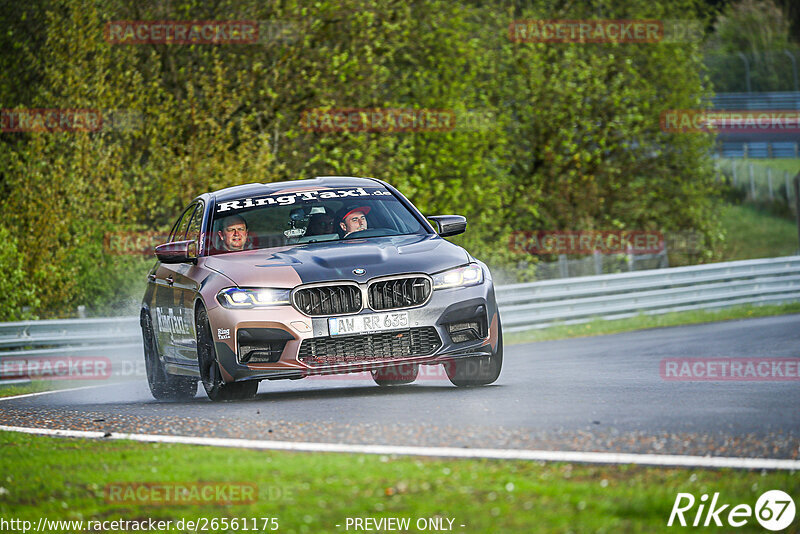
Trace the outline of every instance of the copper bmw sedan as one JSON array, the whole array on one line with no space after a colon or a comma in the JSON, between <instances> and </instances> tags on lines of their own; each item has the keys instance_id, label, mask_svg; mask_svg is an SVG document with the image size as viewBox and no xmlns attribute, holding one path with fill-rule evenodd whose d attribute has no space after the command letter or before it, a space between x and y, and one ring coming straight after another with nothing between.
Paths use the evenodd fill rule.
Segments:
<instances>
[{"instance_id":1,"label":"copper bmw sedan","mask_svg":"<svg viewBox=\"0 0 800 534\"><path fill-rule=\"evenodd\" d=\"M383 181L368 178L324 177L310 180L243 185L201 195L190 203L175 223L167 242L154 249L158 260L149 273L140 316L149 388L157 400L194 397L199 379L211 401L253 398L261 380L296 379L309 376L369 371L378 385L408 384L417 378L420 365L444 365L449 380L457 387L492 384L500 374L503 356L502 331L490 272L487 266L444 238L465 232L467 220L457 215L423 216L399 191Z\"/></svg>"}]
</instances>

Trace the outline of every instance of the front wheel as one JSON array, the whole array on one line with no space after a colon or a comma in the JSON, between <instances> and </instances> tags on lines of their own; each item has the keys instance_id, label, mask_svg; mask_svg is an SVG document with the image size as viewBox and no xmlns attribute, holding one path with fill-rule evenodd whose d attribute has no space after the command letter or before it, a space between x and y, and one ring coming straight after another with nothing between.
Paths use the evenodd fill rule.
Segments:
<instances>
[{"instance_id":1,"label":"front wheel","mask_svg":"<svg viewBox=\"0 0 800 534\"><path fill-rule=\"evenodd\" d=\"M224 383L217 359L209 322L206 310L201 305L198 309L196 316L197 349L199 369L202 383L209 399L213 401L238 400L251 398L255 396L258 388L258 380L251 381Z\"/></svg>"},{"instance_id":2,"label":"front wheel","mask_svg":"<svg viewBox=\"0 0 800 534\"><path fill-rule=\"evenodd\" d=\"M490 356L478 356L454 360L444 364L449 380L456 386L461 387L487 385L496 381L500 374L503 360L503 340L501 323L498 315L498 339L496 348Z\"/></svg>"}]
</instances>

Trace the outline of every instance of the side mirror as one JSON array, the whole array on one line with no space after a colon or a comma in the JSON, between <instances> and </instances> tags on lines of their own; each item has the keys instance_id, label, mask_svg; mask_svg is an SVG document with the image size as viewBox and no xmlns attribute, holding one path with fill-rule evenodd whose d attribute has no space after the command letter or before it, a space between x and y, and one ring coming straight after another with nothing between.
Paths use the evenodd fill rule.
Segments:
<instances>
[{"instance_id":1,"label":"side mirror","mask_svg":"<svg viewBox=\"0 0 800 534\"><path fill-rule=\"evenodd\" d=\"M437 233L442 237L454 236L465 232L467 225L467 221L465 217L457 215L440 215L438 216L431 216L427 218L433 222L437 230Z\"/></svg>"},{"instance_id":2,"label":"side mirror","mask_svg":"<svg viewBox=\"0 0 800 534\"><path fill-rule=\"evenodd\" d=\"M189 262L196 263L197 259L197 243L193 240L187 240L185 241L170 242L160 245L155 248L155 254L160 262L168 264L185 263Z\"/></svg>"}]
</instances>

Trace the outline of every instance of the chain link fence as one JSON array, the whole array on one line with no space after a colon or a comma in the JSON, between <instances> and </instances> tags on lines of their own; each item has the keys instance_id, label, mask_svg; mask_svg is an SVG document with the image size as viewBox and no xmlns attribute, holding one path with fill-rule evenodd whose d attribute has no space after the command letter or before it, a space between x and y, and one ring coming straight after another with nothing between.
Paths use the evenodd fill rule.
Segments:
<instances>
[{"instance_id":1,"label":"chain link fence","mask_svg":"<svg viewBox=\"0 0 800 534\"><path fill-rule=\"evenodd\" d=\"M792 47L784 50L755 53L715 54L707 54L703 60L709 77L716 92L742 93L759 92L792 91L800 91L800 84L798 80L798 64L800 60L800 47Z\"/></svg>"},{"instance_id":2,"label":"chain link fence","mask_svg":"<svg viewBox=\"0 0 800 534\"><path fill-rule=\"evenodd\" d=\"M795 173L784 170L779 170L750 161L739 159L731 159L719 158L717 162L718 175L735 188L743 192L747 200L757 202L764 201L777 202L788 205L791 209L795 209L795 203L793 181Z\"/></svg>"},{"instance_id":3,"label":"chain link fence","mask_svg":"<svg viewBox=\"0 0 800 534\"><path fill-rule=\"evenodd\" d=\"M537 263L535 267L537 280L549 280L565 278L629 272L640 270L657 269L669 267L668 255L666 250L657 254L603 254L599 253L580 258L570 258L566 255L559 255L557 261Z\"/></svg>"}]
</instances>

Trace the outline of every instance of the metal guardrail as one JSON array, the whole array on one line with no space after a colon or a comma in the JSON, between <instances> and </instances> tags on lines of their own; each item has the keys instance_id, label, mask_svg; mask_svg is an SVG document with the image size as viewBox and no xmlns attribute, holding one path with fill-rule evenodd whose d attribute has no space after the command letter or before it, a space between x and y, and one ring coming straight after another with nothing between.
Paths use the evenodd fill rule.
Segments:
<instances>
[{"instance_id":1,"label":"metal guardrail","mask_svg":"<svg viewBox=\"0 0 800 534\"><path fill-rule=\"evenodd\" d=\"M796 91L786 91L784 92L766 92L744 93L718 93L710 99L714 109L719 110L767 110L771 111L782 110L800 110L800 92Z\"/></svg>"},{"instance_id":2,"label":"metal guardrail","mask_svg":"<svg viewBox=\"0 0 800 534\"><path fill-rule=\"evenodd\" d=\"M763 259L543 281L530 283L500 286L495 289L505 332L511 332L560 324L576 324L590 321L596 318L609 319L625 318L641 314L658 314L678 311L719 308L742 304L772 304L800 300L800 255L781 258ZM60 355L107 356L130 350L141 350L141 334L137 317L55 320L0 323L0 358L34 358Z\"/></svg>"},{"instance_id":3,"label":"metal guardrail","mask_svg":"<svg viewBox=\"0 0 800 534\"><path fill-rule=\"evenodd\" d=\"M0 323L0 357L30 358L63 355L104 356L123 350L141 348L142 345L138 317L128 317L29 321Z\"/></svg>"},{"instance_id":4,"label":"metal guardrail","mask_svg":"<svg viewBox=\"0 0 800 534\"><path fill-rule=\"evenodd\" d=\"M630 317L640 314L658 314L681 311L712 309L744 304L771 304L800 301L800 256L731 262L537 282L496 287L498 303L505 333L545 327L555 324L577 324L591 321L596 318L615 319Z\"/></svg>"}]
</instances>

